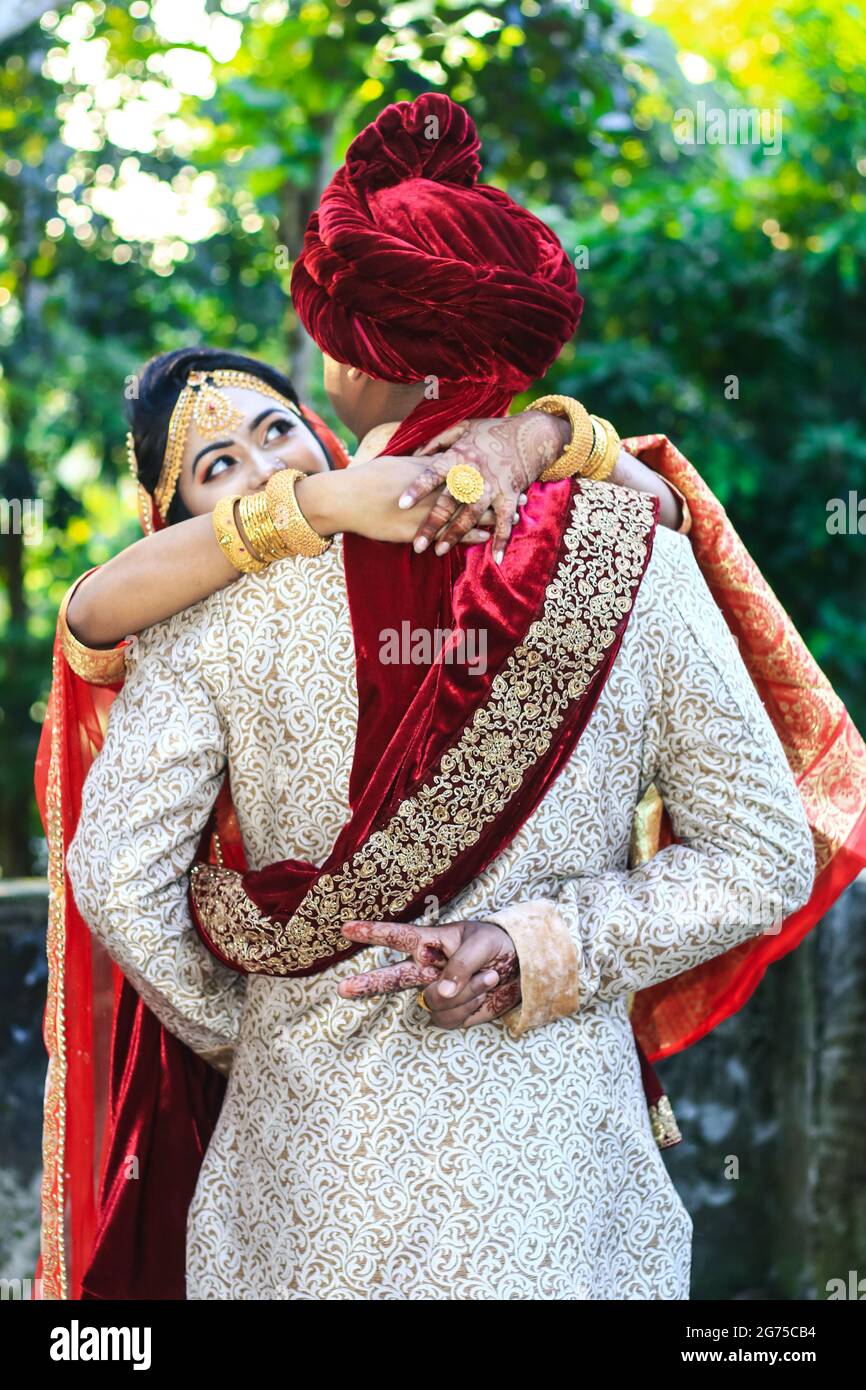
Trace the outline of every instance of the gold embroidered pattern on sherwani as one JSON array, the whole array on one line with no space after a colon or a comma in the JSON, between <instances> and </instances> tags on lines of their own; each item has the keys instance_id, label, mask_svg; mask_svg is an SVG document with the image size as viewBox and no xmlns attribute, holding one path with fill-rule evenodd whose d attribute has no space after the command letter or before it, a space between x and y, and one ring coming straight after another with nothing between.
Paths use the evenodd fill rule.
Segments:
<instances>
[{"instance_id":1,"label":"gold embroidered pattern on sherwani","mask_svg":"<svg viewBox=\"0 0 866 1390\"><path fill-rule=\"evenodd\" d=\"M413 992L345 1001L335 992L341 979L402 959L390 948L373 947L310 977L241 976L218 965L194 932L187 903L187 875L228 761L234 801L251 868L285 857L323 864L345 820L357 720L354 654L339 543L317 560L279 562L140 637L129 655L126 686L112 708L105 748L85 788L83 815L67 862L79 905L98 935L165 1023L198 1050L235 1044L224 1108L204 1161L187 1228L187 1293L194 1300L680 1299L688 1296L692 1224L666 1170L650 1124L628 1012L628 994L730 948L762 928L746 907L767 896L794 911L812 890L811 838L780 746L683 537L659 529L621 647L574 755L506 850L447 907L445 921L492 916L541 899L551 904L547 960L566 932L579 984L579 1007L514 1034L506 1021L451 1032L433 1027ZM629 842L635 806L651 781L658 786L681 842L629 873ZM527 992L544 1009L544 990Z\"/></svg>"}]
</instances>

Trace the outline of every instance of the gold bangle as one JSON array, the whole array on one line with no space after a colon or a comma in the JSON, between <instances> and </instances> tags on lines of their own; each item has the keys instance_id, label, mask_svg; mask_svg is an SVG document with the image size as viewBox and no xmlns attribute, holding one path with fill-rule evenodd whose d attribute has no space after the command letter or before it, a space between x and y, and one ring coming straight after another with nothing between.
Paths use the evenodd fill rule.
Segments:
<instances>
[{"instance_id":1,"label":"gold bangle","mask_svg":"<svg viewBox=\"0 0 866 1390\"><path fill-rule=\"evenodd\" d=\"M598 427L603 437L603 445L598 462L588 466L585 476L597 481L602 481L608 478L615 468L619 455L621 444L620 437L611 422L600 417L592 416L593 423Z\"/></svg>"},{"instance_id":2,"label":"gold bangle","mask_svg":"<svg viewBox=\"0 0 866 1390\"><path fill-rule=\"evenodd\" d=\"M583 476L594 479L595 473L605 455L607 447L607 435L598 416L590 416L593 430L593 446L583 468Z\"/></svg>"},{"instance_id":3,"label":"gold bangle","mask_svg":"<svg viewBox=\"0 0 866 1390\"><path fill-rule=\"evenodd\" d=\"M243 540L238 529L234 514L235 503L240 500L239 496L222 497L216 505L212 514L212 524L217 541L230 563L241 573L258 573L266 568L266 563L249 550Z\"/></svg>"},{"instance_id":4,"label":"gold bangle","mask_svg":"<svg viewBox=\"0 0 866 1390\"><path fill-rule=\"evenodd\" d=\"M545 482L558 481L584 471L594 445L595 438L591 418L583 405L577 400L564 396L550 395L532 403L528 408L567 419L571 426L571 439L560 456L541 473L539 481Z\"/></svg>"},{"instance_id":5,"label":"gold bangle","mask_svg":"<svg viewBox=\"0 0 866 1390\"><path fill-rule=\"evenodd\" d=\"M296 499L295 488L298 481L306 476L302 470L287 468L271 475L264 491L271 519L286 548L286 553L310 557L321 555L333 544L333 536L323 537L309 524Z\"/></svg>"},{"instance_id":6,"label":"gold bangle","mask_svg":"<svg viewBox=\"0 0 866 1390\"><path fill-rule=\"evenodd\" d=\"M243 496L238 504L237 517L249 547L258 558L266 563L283 558L290 552L283 538L275 526L269 510L266 494L261 492Z\"/></svg>"}]
</instances>

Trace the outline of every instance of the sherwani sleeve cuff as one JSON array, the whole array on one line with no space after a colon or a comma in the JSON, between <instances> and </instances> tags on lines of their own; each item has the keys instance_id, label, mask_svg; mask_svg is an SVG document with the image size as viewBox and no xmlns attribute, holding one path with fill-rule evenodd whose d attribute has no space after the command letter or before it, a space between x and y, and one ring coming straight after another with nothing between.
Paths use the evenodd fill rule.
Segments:
<instances>
[{"instance_id":1,"label":"sherwani sleeve cuff","mask_svg":"<svg viewBox=\"0 0 866 1390\"><path fill-rule=\"evenodd\" d=\"M520 965L521 1003L502 1017L512 1037L517 1038L530 1029L542 1026L559 1018L577 1012L579 1005L579 956L569 927L553 901L538 899L508 907L484 916L484 920L494 923L507 932L514 943Z\"/></svg>"}]
</instances>

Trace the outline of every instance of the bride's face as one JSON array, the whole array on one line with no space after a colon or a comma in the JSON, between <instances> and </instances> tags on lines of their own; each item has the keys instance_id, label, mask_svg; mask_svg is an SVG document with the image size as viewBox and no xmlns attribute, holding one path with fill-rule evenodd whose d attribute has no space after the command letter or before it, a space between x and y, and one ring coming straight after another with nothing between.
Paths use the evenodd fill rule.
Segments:
<instances>
[{"instance_id":1,"label":"bride's face","mask_svg":"<svg viewBox=\"0 0 866 1390\"><path fill-rule=\"evenodd\" d=\"M301 418L272 398L250 389L235 387L220 387L221 392L244 413L243 422L227 431L216 440L203 438L193 421L187 436L179 485L180 494L191 515L210 513L223 496L251 494L264 488L271 474L289 466L310 473L327 470L328 461L317 439Z\"/></svg>"}]
</instances>

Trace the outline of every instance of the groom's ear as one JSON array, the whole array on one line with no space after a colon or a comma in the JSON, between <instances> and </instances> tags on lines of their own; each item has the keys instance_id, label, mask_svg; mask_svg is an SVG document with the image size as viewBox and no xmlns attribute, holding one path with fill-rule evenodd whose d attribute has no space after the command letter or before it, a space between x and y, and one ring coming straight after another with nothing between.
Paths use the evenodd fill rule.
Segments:
<instances>
[{"instance_id":1,"label":"groom's ear","mask_svg":"<svg viewBox=\"0 0 866 1390\"><path fill-rule=\"evenodd\" d=\"M349 366L347 369L347 376L349 380L354 381L362 379L365 375L360 369L354 366Z\"/></svg>"}]
</instances>

